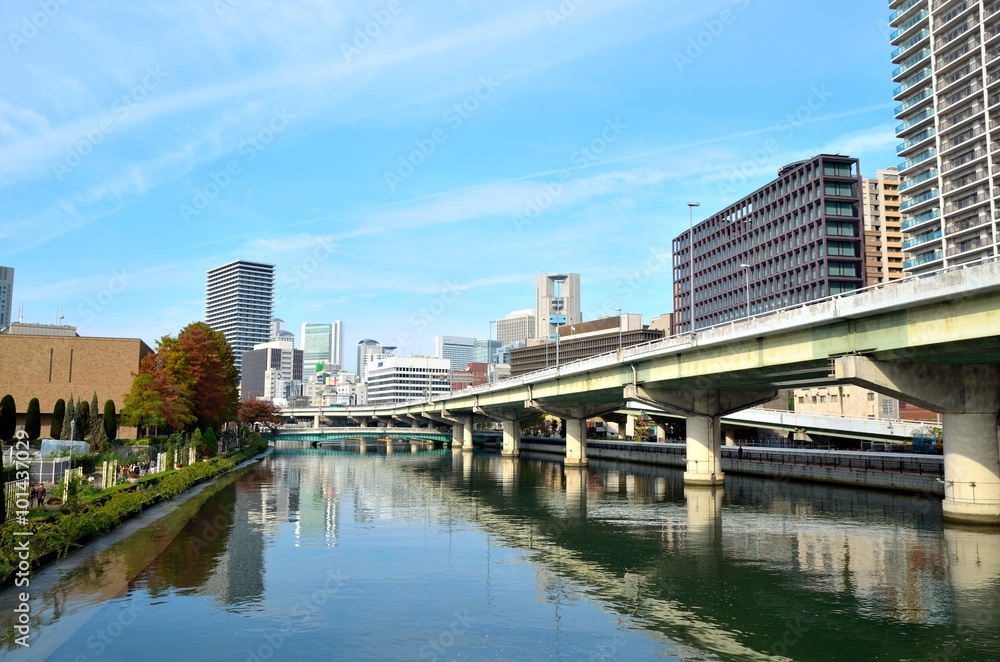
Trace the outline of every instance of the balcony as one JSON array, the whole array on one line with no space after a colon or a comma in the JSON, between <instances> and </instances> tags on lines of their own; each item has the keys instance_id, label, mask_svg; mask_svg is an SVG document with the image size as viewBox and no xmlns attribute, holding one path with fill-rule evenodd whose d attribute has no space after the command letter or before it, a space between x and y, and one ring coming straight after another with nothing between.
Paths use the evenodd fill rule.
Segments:
<instances>
[{"instance_id":1,"label":"balcony","mask_svg":"<svg viewBox=\"0 0 1000 662\"><path fill-rule=\"evenodd\" d=\"M982 236L948 247L947 252L948 256L951 257L959 254L992 246L992 238L988 235L982 235Z\"/></svg>"},{"instance_id":2,"label":"balcony","mask_svg":"<svg viewBox=\"0 0 1000 662\"><path fill-rule=\"evenodd\" d=\"M985 148L980 148L961 155L942 165L942 172L946 173L965 164L970 163L986 156L987 152Z\"/></svg>"},{"instance_id":3,"label":"balcony","mask_svg":"<svg viewBox=\"0 0 1000 662\"><path fill-rule=\"evenodd\" d=\"M929 12L925 9L917 13L916 15L902 23L899 27L890 34L890 41L894 41L899 38L911 29L929 17Z\"/></svg>"},{"instance_id":4,"label":"balcony","mask_svg":"<svg viewBox=\"0 0 1000 662\"><path fill-rule=\"evenodd\" d=\"M897 126L896 131L897 136L903 133L910 128L916 126L927 119L933 117L934 113L933 108L928 108L906 122Z\"/></svg>"},{"instance_id":5,"label":"balcony","mask_svg":"<svg viewBox=\"0 0 1000 662\"><path fill-rule=\"evenodd\" d=\"M912 187L937 177L938 173L937 168L931 168L931 169L915 177L908 179L899 186L899 191L902 192Z\"/></svg>"},{"instance_id":6,"label":"balcony","mask_svg":"<svg viewBox=\"0 0 1000 662\"><path fill-rule=\"evenodd\" d=\"M929 48L924 48L924 49L895 69L892 73L892 78L895 79L927 59L930 56L931 52Z\"/></svg>"},{"instance_id":7,"label":"balcony","mask_svg":"<svg viewBox=\"0 0 1000 662\"><path fill-rule=\"evenodd\" d=\"M900 205L899 210L903 212L909 209L939 197L939 190L935 188L919 196L907 200Z\"/></svg>"},{"instance_id":8,"label":"balcony","mask_svg":"<svg viewBox=\"0 0 1000 662\"><path fill-rule=\"evenodd\" d=\"M901 154L906 151L932 138L936 135L935 130L931 127L917 136L897 146L897 155Z\"/></svg>"},{"instance_id":9,"label":"balcony","mask_svg":"<svg viewBox=\"0 0 1000 662\"><path fill-rule=\"evenodd\" d=\"M936 250L929 253L904 261L903 267L905 271L916 266L943 259L943 252L940 250Z\"/></svg>"},{"instance_id":10,"label":"balcony","mask_svg":"<svg viewBox=\"0 0 1000 662\"><path fill-rule=\"evenodd\" d=\"M903 242L902 247L904 250L908 250L914 247L936 239L940 239L942 236L942 231L939 229L916 236Z\"/></svg>"},{"instance_id":11,"label":"balcony","mask_svg":"<svg viewBox=\"0 0 1000 662\"><path fill-rule=\"evenodd\" d=\"M904 93L918 84L930 77L931 73L930 67L927 67L919 72L913 77L907 80L907 82L895 88L893 92L893 97L897 98Z\"/></svg>"},{"instance_id":12,"label":"balcony","mask_svg":"<svg viewBox=\"0 0 1000 662\"><path fill-rule=\"evenodd\" d=\"M891 23L905 14L909 10L918 4L922 0L909 0L896 10L890 15L889 22Z\"/></svg>"},{"instance_id":13,"label":"balcony","mask_svg":"<svg viewBox=\"0 0 1000 662\"><path fill-rule=\"evenodd\" d=\"M924 40L929 37L930 33L928 29L923 29L917 34L908 40L903 44L892 52L891 59L895 60L899 57L904 54Z\"/></svg>"},{"instance_id":14,"label":"balcony","mask_svg":"<svg viewBox=\"0 0 1000 662\"><path fill-rule=\"evenodd\" d=\"M897 117L910 108L929 98L933 95L933 87L929 87L917 95L911 98L899 106L895 107L894 114Z\"/></svg>"},{"instance_id":15,"label":"balcony","mask_svg":"<svg viewBox=\"0 0 1000 662\"><path fill-rule=\"evenodd\" d=\"M979 215L948 223L945 229L945 234L949 236L961 233L970 229L978 227L990 221L989 215Z\"/></svg>"},{"instance_id":16,"label":"balcony","mask_svg":"<svg viewBox=\"0 0 1000 662\"><path fill-rule=\"evenodd\" d=\"M935 209L918 216L908 219L901 224L900 229L904 231L917 227L925 223L935 220L940 219L941 215L941 211L939 209Z\"/></svg>"},{"instance_id":17,"label":"balcony","mask_svg":"<svg viewBox=\"0 0 1000 662\"><path fill-rule=\"evenodd\" d=\"M937 152L935 148L931 148L925 152L921 153L902 163L899 167L899 172L901 173L916 166L925 161L936 156Z\"/></svg>"}]
</instances>

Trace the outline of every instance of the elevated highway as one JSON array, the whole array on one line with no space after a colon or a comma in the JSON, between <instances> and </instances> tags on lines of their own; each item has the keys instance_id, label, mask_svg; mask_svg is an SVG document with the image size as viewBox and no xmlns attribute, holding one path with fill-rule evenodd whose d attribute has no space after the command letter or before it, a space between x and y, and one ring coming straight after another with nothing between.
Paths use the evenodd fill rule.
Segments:
<instances>
[{"instance_id":1,"label":"elevated highway","mask_svg":"<svg viewBox=\"0 0 1000 662\"><path fill-rule=\"evenodd\" d=\"M451 424L454 443L470 451L474 417L482 416L503 422L505 454L518 454L520 420L539 411L564 418L567 434L566 466L586 465L586 420L622 408L632 400L687 418L687 484L712 485L721 483L721 420L725 417L773 398L777 389L851 382L941 413L945 447L945 517L968 522L1000 523L1000 366L1000 261L993 259L814 302L568 364L491 385L467 389L441 398L376 408L348 408L336 411L361 423L396 421L414 425ZM331 410L290 410L293 416L331 416Z\"/></svg>"}]
</instances>

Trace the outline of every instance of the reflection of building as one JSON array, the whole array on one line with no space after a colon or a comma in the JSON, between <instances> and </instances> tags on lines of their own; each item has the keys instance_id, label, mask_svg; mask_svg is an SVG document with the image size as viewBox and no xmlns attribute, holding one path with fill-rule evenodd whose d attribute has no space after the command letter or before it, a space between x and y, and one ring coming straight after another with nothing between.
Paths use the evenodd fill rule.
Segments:
<instances>
[{"instance_id":1,"label":"reflection of building","mask_svg":"<svg viewBox=\"0 0 1000 662\"><path fill-rule=\"evenodd\" d=\"M236 493L225 550L218 558L212 569L212 573L201 585L201 593L218 597L222 605L243 607L261 602L264 592L264 557L266 526L261 515L262 507L261 491L267 488L261 483L247 483L244 478L233 486Z\"/></svg>"},{"instance_id":2,"label":"reflection of building","mask_svg":"<svg viewBox=\"0 0 1000 662\"><path fill-rule=\"evenodd\" d=\"M582 322L580 287L580 274L539 274L536 278L536 330L534 337L540 339L549 338L554 339L557 327Z\"/></svg>"},{"instance_id":3,"label":"reflection of building","mask_svg":"<svg viewBox=\"0 0 1000 662\"><path fill-rule=\"evenodd\" d=\"M237 370L241 372L243 353L253 349L254 345L269 341L271 328L275 265L239 260L208 270L206 293L206 322L213 330L222 332L232 348Z\"/></svg>"},{"instance_id":4,"label":"reflection of building","mask_svg":"<svg viewBox=\"0 0 1000 662\"><path fill-rule=\"evenodd\" d=\"M693 262L690 230L686 230L673 240L674 323L676 332L691 332L692 268L694 272L695 329L737 320L747 316L859 289L865 285L860 182L857 160L846 156L822 155L781 168L778 178L693 227Z\"/></svg>"},{"instance_id":5,"label":"reflection of building","mask_svg":"<svg viewBox=\"0 0 1000 662\"><path fill-rule=\"evenodd\" d=\"M47 436L55 403L60 399L68 401L71 397L88 399L96 391L100 404L109 399L114 401L118 412L122 409L124 396L130 392L134 374L138 371L142 358L153 351L140 339L94 338L79 337L72 326L41 325L13 322L0 336L0 394L12 394L19 413L18 420L21 425L31 398L38 398L41 413L43 436ZM122 428L118 435L124 439L135 434L134 428Z\"/></svg>"}]
</instances>

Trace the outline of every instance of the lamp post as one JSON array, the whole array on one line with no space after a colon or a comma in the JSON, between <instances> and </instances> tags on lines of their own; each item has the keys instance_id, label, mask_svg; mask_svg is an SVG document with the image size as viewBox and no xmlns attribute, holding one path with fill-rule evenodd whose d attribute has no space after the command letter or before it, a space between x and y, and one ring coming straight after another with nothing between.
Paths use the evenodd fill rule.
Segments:
<instances>
[{"instance_id":1,"label":"lamp post","mask_svg":"<svg viewBox=\"0 0 1000 662\"><path fill-rule=\"evenodd\" d=\"M619 320L618 319L619 329L619 334L618 332L619 340L619 355L623 349L622 342L622 308L615 308L615 310L618 314Z\"/></svg>"},{"instance_id":2,"label":"lamp post","mask_svg":"<svg viewBox=\"0 0 1000 662\"><path fill-rule=\"evenodd\" d=\"M748 320L751 315L750 298L750 265L742 262L739 266L744 270L746 282L745 288L746 290L746 316Z\"/></svg>"},{"instance_id":3,"label":"lamp post","mask_svg":"<svg viewBox=\"0 0 1000 662\"><path fill-rule=\"evenodd\" d=\"M495 319L489 322L490 328L487 345L487 357L488 361L487 374L487 381L488 385L492 384L492 372L493 356L492 347L493 325L497 323Z\"/></svg>"},{"instance_id":4,"label":"lamp post","mask_svg":"<svg viewBox=\"0 0 1000 662\"><path fill-rule=\"evenodd\" d=\"M695 288L693 266L694 268L693 243L693 209L700 206L700 202L688 202L689 212L689 265L690 287L690 320L691 326L689 331L693 334L695 331L695 302L694 298Z\"/></svg>"}]
</instances>

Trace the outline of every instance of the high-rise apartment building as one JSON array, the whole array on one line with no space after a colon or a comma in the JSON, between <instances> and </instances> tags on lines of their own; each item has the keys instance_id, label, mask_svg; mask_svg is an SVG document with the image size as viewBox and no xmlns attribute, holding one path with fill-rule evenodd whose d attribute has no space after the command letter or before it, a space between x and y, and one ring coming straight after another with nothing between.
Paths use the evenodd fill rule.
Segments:
<instances>
[{"instance_id":1,"label":"high-rise apartment building","mask_svg":"<svg viewBox=\"0 0 1000 662\"><path fill-rule=\"evenodd\" d=\"M580 274L538 274L536 280L536 328L535 337L554 339L558 327L582 322L580 287Z\"/></svg>"},{"instance_id":2,"label":"high-rise apartment building","mask_svg":"<svg viewBox=\"0 0 1000 662\"><path fill-rule=\"evenodd\" d=\"M899 177L896 167L883 170L878 170L876 178L862 178L862 203L864 224L866 265L866 280L869 285L893 281L903 277L903 256L899 190Z\"/></svg>"},{"instance_id":3,"label":"high-rise apartment building","mask_svg":"<svg viewBox=\"0 0 1000 662\"><path fill-rule=\"evenodd\" d=\"M997 255L997 193L1000 189L999 154L995 151L1000 141L1000 20L1000 5L994 0L894 0L890 2L891 16L895 91L898 145L901 203L905 258L904 269L909 273L921 273Z\"/></svg>"},{"instance_id":4,"label":"high-rise apartment building","mask_svg":"<svg viewBox=\"0 0 1000 662\"><path fill-rule=\"evenodd\" d=\"M693 261L690 229L673 240L674 333L692 331L692 271L694 276L694 330L760 313L858 289L865 285L861 208L861 183L857 160L847 156L825 154L781 168L777 179L693 227Z\"/></svg>"},{"instance_id":5,"label":"high-rise apartment building","mask_svg":"<svg viewBox=\"0 0 1000 662\"><path fill-rule=\"evenodd\" d=\"M435 337L435 358L449 359L452 370L466 370L469 363L474 359L474 347L477 339L469 337L460 337L439 335Z\"/></svg>"},{"instance_id":6,"label":"high-rise apartment building","mask_svg":"<svg viewBox=\"0 0 1000 662\"><path fill-rule=\"evenodd\" d=\"M503 318L498 319L496 323L497 339L503 347L511 347L518 343L526 343L528 339L535 337L536 331L536 311L532 309L516 311Z\"/></svg>"},{"instance_id":7,"label":"high-rise apartment building","mask_svg":"<svg viewBox=\"0 0 1000 662\"><path fill-rule=\"evenodd\" d=\"M13 291L14 268L0 266L0 330L9 326L11 322Z\"/></svg>"},{"instance_id":8,"label":"high-rise apartment building","mask_svg":"<svg viewBox=\"0 0 1000 662\"><path fill-rule=\"evenodd\" d=\"M325 371L335 371L340 370L343 364L343 324L339 321L327 324L319 323L302 323L302 348L304 352L304 361L308 369L315 369L319 364L323 364Z\"/></svg>"},{"instance_id":9,"label":"high-rise apartment building","mask_svg":"<svg viewBox=\"0 0 1000 662\"><path fill-rule=\"evenodd\" d=\"M365 371L370 356L379 356L383 354L383 350L381 346L377 341L370 339L359 340L357 351L357 362L356 375L359 382L363 382L365 378Z\"/></svg>"},{"instance_id":10,"label":"high-rise apartment building","mask_svg":"<svg viewBox=\"0 0 1000 662\"><path fill-rule=\"evenodd\" d=\"M209 270L207 274L206 303L206 322L214 330L222 332L233 349L237 371L242 372L242 361L244 352L251 351L255 345L269 341L272 323L272 311L274 287L274 265L243 260L238 260Z\"/></svg>"}]
</instances>

